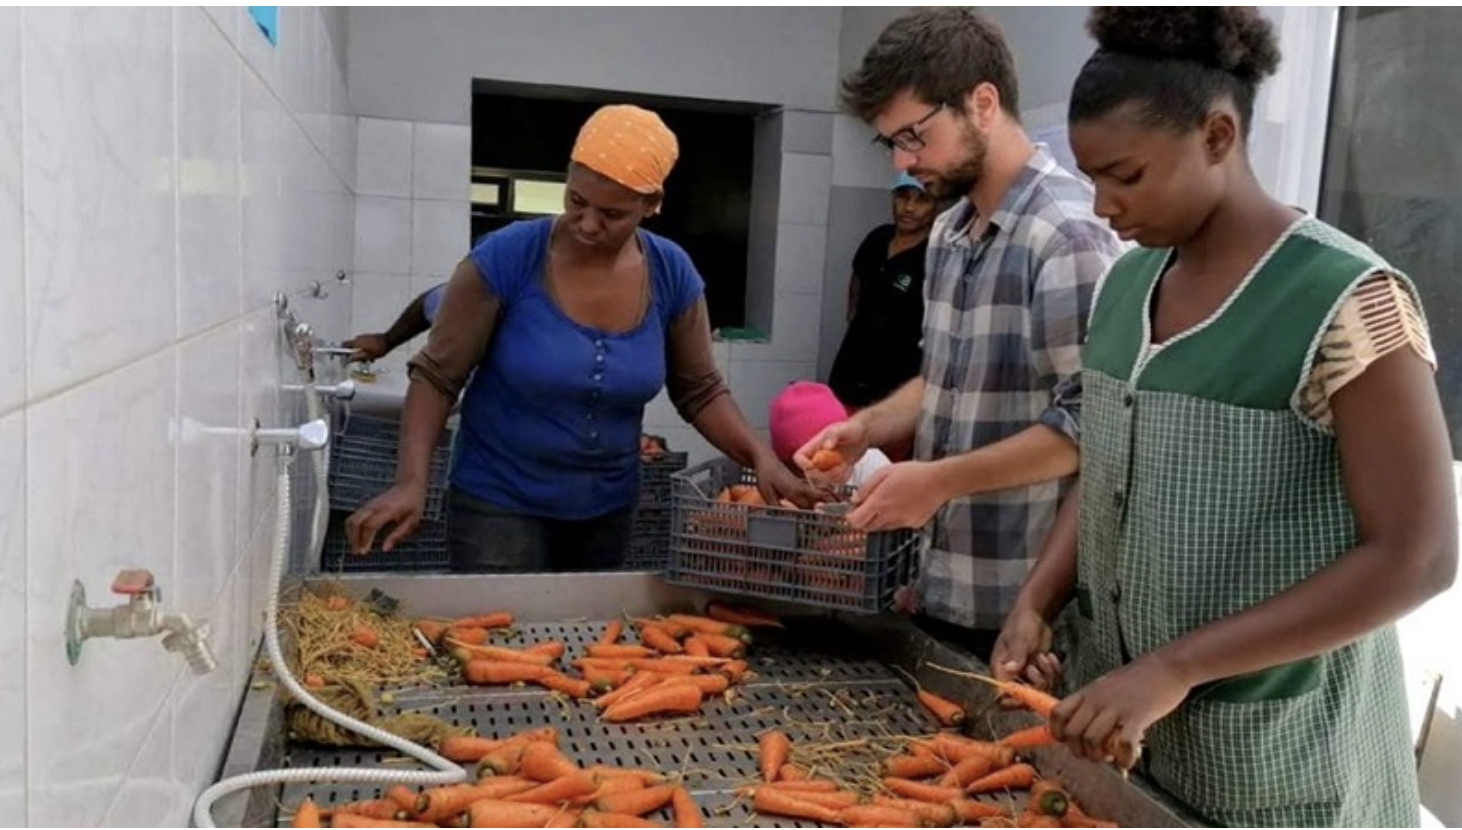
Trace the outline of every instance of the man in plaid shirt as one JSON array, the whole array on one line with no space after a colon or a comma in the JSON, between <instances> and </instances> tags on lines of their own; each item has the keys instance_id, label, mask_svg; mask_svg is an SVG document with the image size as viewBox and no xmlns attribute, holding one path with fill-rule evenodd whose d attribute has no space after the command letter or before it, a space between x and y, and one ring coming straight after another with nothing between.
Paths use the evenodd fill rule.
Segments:
<instances>
[{"instance_id":1,"label":"man in plaid shirt","mask_svg":"<svg viewBox=\"0 0 1462 830\"><path fill-rule=\"evenodd\" d=\"M1094 288L1122 246L1092 210L1092 188L1057 164L1045 147L1033 145L1019 123L1014 63L997 26L965 7L913 11L888 26L843 85L844 106L872 125L897 167L917 177L936 198L963 197L933 226L926 270L922 374L884 401L830 428L803 448L800 462L820 448L837 448L850 463L869 448L915 437L915 460L887 467L863 485L848 520L865 529L923 527L924 533L916 618L929 632L987 655L1042 544L1077 465L1080 354Z\"/></svg>"}]
</instances>

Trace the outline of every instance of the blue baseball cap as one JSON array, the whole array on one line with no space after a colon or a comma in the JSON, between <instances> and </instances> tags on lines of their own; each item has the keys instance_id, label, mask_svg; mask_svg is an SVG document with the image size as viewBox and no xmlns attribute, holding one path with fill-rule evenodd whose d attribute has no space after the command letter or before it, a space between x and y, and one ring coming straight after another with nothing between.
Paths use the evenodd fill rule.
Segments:
<instances>
[{"instance_id":1,"label":"blue baseball cap","mask_svg":"<svg viewBox=\"0 0 1462 830\"><path fill-rule=\"evenodd\" d=\"M912 176L907 172L901 171L897 176L891 190L897 190L906 187L913 187L921 192L925 192L925 186L916 178Z\"/></svg>"}]
</instances>

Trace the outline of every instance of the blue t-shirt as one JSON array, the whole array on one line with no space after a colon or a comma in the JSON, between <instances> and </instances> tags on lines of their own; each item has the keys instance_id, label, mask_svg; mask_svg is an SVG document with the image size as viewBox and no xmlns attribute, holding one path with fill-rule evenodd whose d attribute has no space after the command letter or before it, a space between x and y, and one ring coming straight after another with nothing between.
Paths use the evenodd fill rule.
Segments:
<instances>
[{"instance_id":1,"label":"blue t-shirt","mask_svg":"<svg viewBox=\"0 0 1462 830\"><path fill-rule=\"evenodd\" d=\"M482 238L471 253L472 260L502 306L493 339L466 390L451 480L454 487L500 508L555 519L588 519L633 505L638 491L640 438L645 405L659 393L665 383L667 334L670 323L702 297L704 282L681 247L646 230L637 232L649 268L650 303L643 319L633 330L616 334L581 325L567 316L547 294L542 279L553 219L549 217L514 223Z\"/></svg>"},{"instance_id":2,"label":"blue t-shirt","mask_svg":"<svg viewBox=\"0 0 1462 830\"><path fill-rule=\"evenodd\" d=\"M423 300L423 314L428 323L434 323L439 308L447 285L444 283L436 286L428 290L425 294Z\"/></svg>"}]
</instances>

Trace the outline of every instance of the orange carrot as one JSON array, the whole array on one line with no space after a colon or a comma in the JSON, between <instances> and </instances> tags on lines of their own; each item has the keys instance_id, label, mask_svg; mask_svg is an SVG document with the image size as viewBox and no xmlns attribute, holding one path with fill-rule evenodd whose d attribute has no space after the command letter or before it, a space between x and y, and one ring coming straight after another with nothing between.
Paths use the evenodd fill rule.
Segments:
<instances>
[{"instance_id":1,"label":"orange carrot","mask_svg":"<svg viewBox=\"0 0 1462 830\"><path fill-rule=\"evenodd\" d=\"M506 776L515 775L521 766L521 760L526 744L520 743L505 746L493 751L483 757L478 763L478 773L479 779L485 775L498 776Z\"/></svg>"},{"instance_id":2,"label":"orange carrot","mask_svg":"<svg viewBox=\"0 0 1462 830\"><path fill-rule=\"evenodd\" d=\"M787 761L790 755L791 747L789 738L782 732L778 730L768 730L758 737L760 770L764 781L770 783L776 781L781 768Z\"/></svg>"},{"instance_id":3,"label":"orange carrot","mask_svg":"<svg viewBox=\"0 0 1462 830\"><path fill-rule=\"evenodd\" d=\"M501 799L513 794L533 788L536 783L520 779L496 778L474 785L452 785L425 790L417 797L414 810L415 818L432 823L444 821L465 811L475 801L486 799Z\"/></svg>"},{"instance_id":4,"label":"orange carrot","mask_svg":"<svg viewBox=\"0 0 1462 830\"><path fill-rule=\"evenodd\" d=\"M697 635L687 638L683 644L684 653L688 655L702 657L711 657L709 648L703 639Z\"/></svg>"},{"instance_id":5,"label":"orange carrot","mask_svg":"<svg viewBox=\"0 0 1462 830\"><path fill-rule=\"evenodd\" d=\"M829 472L844 464L843 456L835 450L827 448L821 448L814 453L810 459L813 469L822 472Z\"/></svg>"},{"instance_id":6,"label":"orange carrot","mask_svg":"<svg viewBox=\"0 0 1462 830\"><path fill-rule=\"evenodd\" d=\"M734 661L724 664L717 669L718 672L726 675L733 684L740 683L748 670L748 663L743 660L734 660Z\"/></svg>"},{"instance_id":7,"label":"orange carrot","mask_svg":"<svg viewBox=\"0 0 1462 830\"><path fill-rule=\"evenodd\" d=\"M538 679L552 671L544 666L513 662L503 662L481 659L473 659L463 667L463 676L467 683L477 685L504 685Z\"/></svg>"},{"instance_id":8,"label":"orange carrot","mask_svg":"<svg viewBox=\"0 0 1462 830\"><path fill-rule=\"evenodd\" d=\"M774 616L748 608L730 606L720 602L713 601L708 604L706 616L717 621L741 626L745 628L760 627L771 627L780 628L784 627L780 620Z\"/></svg>"},{"instance_id":9,"label":"orange carrot","mask_svg":"<svg viewBox=\"0 0 1462 830\"><path fill-rule=\"evenodd\" d=\"M434 828L435 824L407 821L403 821L375 818L346 813L334 815L331 822L332 827L339 828Z\"/></svg>"},{"instance_id":10,"label":"orange carrot","mask_svg":"<svg viewBox=\"0 0 1462 830\"><path fill-rule=\"evenodd\" d=\"M940 786L951 787L965 787L990 774L992 770L993 762L989 757L976 755L959 762L941 777L937 782Z\"/></svg>"},{"instance_id":11,"label":"orange carrot","mask_svg":"<svg viewBox=\"0 0 1462 830\"><path fill-rule=\"evenodd\" d=\"M413 647L409 650L412 656L418 659L424 659L428 657L428 652L426 649L419 647Z\"/></svg>"},{"instance_id":12,"label":"orange carrot","mask_svg":"<svg viewBox=\"0 0 1462 830\"><path fill-rule=\"evenodd\" d=\"M811 776L807 771L796 765L791 763L784 763L780 768L777 774L777 782L785 783L788 782L804 782L810 780Z\"/></svg>"},{"instance_id":13,"label":"orange carrot","mask_svg":"<svg viewBox=\"0 0 1462 830\"><path fill-rule=\"evenodd\" d=\"M575 808L561 809L557 816L541 826L545 828L575 828L581 826L580 821L582 814L582 810Z\"/></svg>"},{"instance_id":14,"label":"orange carrot","mask_svg":"<svg viewBox=\"0 0 1462 830\"><path fill-rule=\"evenodd\" d=\"M449 639L460 644L479 646L486 642L488 638L488 633L486 629L474 627L466 628L449 627L442 635L443 639Z\"/></svg>"},{"instance_id":15,"label":"orange carrot","mask_svg":"<svg viewBox=\"0 0 1462 830\"><path fill-rule=\"evenodd\" d=\"M605 813L614 813L641 816L659 810L669 804L678 786L668 784L638 790L624 791L607 794L594 801L594 808Z\"/></svg>"},{"instance_id":16,"label":"orange carrot","mask_svg":"<svg viewBox=\"0 0 1462 830\"><path fill-rule=\"evenodd\" d=\"M675 614L667 617L668 621L687 630L701 634L711 634L734 637L740 639L745 639L749 636L745 627L695 615Z\"/></svg>"},{"instance_id":17,"label":"orange carrot","mask_svg":"<svg viewBox=\"0 0 1462 830\"><path fill-rule=\"evenodd\" d=\"M663 654L679 654L684 651L683 646L661 627L652 625L646 625L641 627L639 632L641 641L647 646Z\"/></svg>"},{"instance_id":18,"label":"orange carrot","mask_svg":"<svg viewBox=\"0 0 1462 830\"><path fill-rule=\"evenodd\" d=\"M1015 826L1023 828L1059 828L1063 825L1059 819L1044 815L1028 807L1016 817Z\"/></svg>"},{"instance_id":19,"label":"orange carrot","mask_svg":"<svg viewBox=\"0 0 1462 830\"><path fill-rule=\"evenodd\" d=\"M574 699L581 699L589 696L591 689L591 684L586 680L571 678L556 672L551 672L533 680L537 683L551 690L565 694Z\"/></svg>"},{"instance_id":20,"label":"orange carrot","mask_svg":"<svg viewBox=\"0 0 1462 830\"><path fill-rule=\"evenodd\" d=\"M554 663L556 659L546 654L528 652L502 647L473 645L454 642L449 635L446 642L450 645L466 650L473 660L481 659L544 666Z\"/></svg>"},{"instance_id":21,"label":"orange carrot","mask_svg":"<svg viewBox=\"0 0 1462 830\"><path fill-rule=\"evenodd\" d=\"M729 688L730 682L725 676L716 674L708 675L694 674L696 675L676 675L667 677L665 682L686 683L693 685L700 689L707 697L721 694Z\"/></svg>"},{"instance_id":22,"label":"orange carrot","mask_svg":"<svg viewBox=\"0 0 1462 830\"><path fill-rule=\"evenodd\" d=\"M949 733L939 733L929 743L935 753L949 761L957 763L975 755L980 755L991 758L996 768L1003 768L1013 763L1014 749L996 743L980 741Z\"/></svg>"},{"instance_id":23,"label":"orange carrot","mask_svg":"<svg viewBox=\"0 0 1462 830\"><path fill-rule=\"evenodd\" d=\"M677 640L685 639L692 632L683 626L664 618L633 618L632 621L636 627L651 625L661 628Z\"/></svg>"},{"instance_id":24,"label":"orange carrot","mask_svg":"<svg viewBox=\"0 0 1462 830\"><path fill-rule=\"evenodd\" d=\"M613 645L618 643L623 631L623 622L617 618L609 622L606 627L598 642L602 645Z\"/></svg>"},{"instance_id":25,"label":"orange carrot","mask_svg":"<svg viewBox=\"0 0 1462 830\"><path fill-rule=\"evenodd\" d=\"M600 783L594 792L571 799L569 803L576 806L589 806L600 797L614 793L643 790L647 787L642 781L635 777L619 776L608 777L596 773Z\"/></svg>"},{"instance_id":26,"label":"orange carrot","mask_svg":"<svg viewBox=\"0 0 1462 830\"><path fill-rule=\"evenodd\" d=\"M608 670L589 668L584 668L581 672L585 680L589 682L596 693L602 694L619 687L626 683L631 676L629 672L622 670Z\"/></svg>"},{"instance_id":27,"label":"orange carrot","mask_svg":"<svg viewBox=\"0 0 1462 830\"><path fill-rule=\"evenodd\" d=\"M451 760L461 763L478 761L488 754L504 747L519 743L542 742L550 743L556 746L558 741L558 731L556 727L541 727L536 729L524 730L506 738L496 739L473 736L451 736L442 740L438 748L439 753Z\"/></svg>"},{"instance_id":28,"label":"orange carrot","mask_svg":"<svg viewBox=\"0 0 1462 830\"><path fill-rule=\"evenodd\" d=\"M917 696L920 702L943 726L952 727L959 726L965 719L964 709L961 705L941 696L918 687Z\"/></svg>"},{"instance_id":29,"label":"orange carrot","mask_svg":"<svg viewBox=\"0 0 1462 830\"><path fill-rule=\"evenodd\" d=\"M447 631L447 626L443 623L438 621L425 619L421 619L413 622L414 628L418 631L430 642L434 644L440 641L441 637Z\"/></svg>"},{"instance_id":30,"label":"orange carrot","mask_svg":"<svg viewBox=\"0 0 1462 830\"><path fill-rule=\"evenodd\" d=\"M985 819L1001 819L1010 820L1011 814L1009 810L998 805L969 798L960 798L948 802L950 806L954 808L959 819L963 823L973 825Z\"/></svg>"},{"instance_id":31,"label":"orange carrot","mask_svg":"<svg viewBox=\"0 0 1462 830\"><path fill-rule=\"evenodd\" d=\"M641 672L631 675L625 683L610 693L602 695L593 702L594 706L603 709L613 705L643 690L662 682L665 676L650 672Z\"/></svg>"},{"instance_id":32,"label":"orange carrot","mask_svg":"<svg viewBox=\"0 0 1462 830\"><path fill-rule=\"evenodd\" d=\"M722 635L702 633L700 637L704 640L711 654L716 657L739 658L745 654L745 644L740 640L736 638Z\"/></svg>"},{"instance_id":33,"label":"orange carrot","mask_svg":"<svg viewBox=\"0 0 1462 830\"><path fill-rule=\"evenodd\" d=\"M996 687L1002 694L1039 715L1048 718L1059 703L1059 699L1048 693L1025 684L1007 681L1000 681L981 675L970 675L970 677Z\"/></svg>"},{"instance_id":34,"label":"orange carrot","mask_svg":"<svg viewBox=\"0 0 1462 830\"><path fill-rule=\"evenodd\" d=\"M473 802L469 808L469 827L483 828L543 827L563 810L553 805L513 802L491 799L485 799Z\"/></svg>"},{"instance_id":35,"label":"orange carrot","mask_svg":"<svg viewBox=\"0 0 1462 830\"><path fill-rule=\"evenodd\" d=\"M579 771L578 767L558 750L556 746L544 743L532 743L525 748L520 765L520 773L530 779L541 782L552 781L565 776L572 775Z\"/></svg>"},{"instance_id":36,"label":"orange carrot","mask_svg":"<svg viewBox=\"0 0 1462 830\"><path fill-rule=\"evenodd\" d=\"M891 757L884 764L884 775L891 777L907 779L919 779L942 774L948 770L946 763L931 754L921 756L907 755Z\"/></svg>"},{"instance_id":37,"label":"orange carrot","mask_svg":"<svg viewBox=\"0 0 1462 830\"><path fill-rule=\"evenodd\" d=\"M601 785L598 777L587 771L578 771L562 776L532 789L505 798L506 801L545 804L555 804L593 793Z\"/></svg>"},{"instance_id":38,"label":"orange carrot","mask_svg":"<svg viewBox=\"0 0 1462 830\"><path fill-rule=\"evenodd\" d=\"M547 641L528 646L522 649L523 653L546 655L555 661L561 658L566 650L565 644L559 641Z\"/></svg>"},{"instance_id":39,"label":"orange carrot","mask_svg":"<svg viewBox=\"0 0 1462 830\"><path fill-rule=\"evenodd\" d=\"M595 764L588 769L599 775L601 779L608 780L616 778L631 778L638 781L647 787L657 786L666 782L666 778L663 774L641 769L614 767L601 764Z\"/></svg>"},{"instance_id":40,"label":"orange carrot","mask_svg":"<svg viewBox=\"0 0 1462 830\"><path fill-rule=\"evenodd\" d=\"M1064 816L1070 806L1071 800L1069 795L1059 783L1050 779L1044 779L1034 783L1031 787L1028 799L1028 809L1033 809L1043 814L1058 817Z\"/></svg>"},{"instance_id":41,"label":"orange carrot","mask_svg":"<svg viewBox=\"0 0 1462 830\"><path fill-rule=\"evenodd\" d=\"M754 797L758 789L769 788L793 795L799 800L836 810L844 809L859 804L859 794L842 790L822 791L794 790L784 788L773 785L759 785L761 786L745 787L738 791L738 795Z\"/></svg>"},{"instance_id":42,"label":"orange carrot","mask_svg":"<svg viewBox=\"0 0 1462 830\"><path fill-rule=\"evenodd\" d=\"M631 658L626 662L637 671L643 671L674 675L686 675L695 673L699 667L694 664L678 660L673 657L665 657L661 658Z\"/></svg>"},{"instance_id":43,"label":"orange carrot","mask_svg":"<svg viewBox=\"0 0 1462 830\"><path fill-rule=\"evenodd\" d=\"M999 740L999 744L1016 749L1025 749L1057 743L1047 724L1042 724L1009 734Z\"/></svg>"},{"instance_id":44,"label":"orange carrot","mask_svg":"<svg viewBox=\"0 0 1462 830\"><path fill-rule=\"evenodd\" d=\"M797 794L769 787L761 787L756 790L753 800L753 806L756 812L793 818L808 819L826 824L839 824L838 811L797 798Z\"/></svg>"},{"instance_id":45,"label":"orange carrot","mask_svg":"<svg viewBox=\"0 0 1462 830\"><path fill-rule=\"evenodd\" d=\"M496 612L460 618L451 623L454 627L465 628L473 627L487 629L510 627L514 622L514 617L511 613L503 612Z\"/></svg>"},{"instance_id":46,"label":"orange carrot","mask_svg":"<svg viewBox=\"0 0 1462 830\"><path fill-rule=\"evenodd\" d=\"M967 792L974 793L980 793L991 792L1008 789L1027 789L1037 780L1036 770L1030 764L1016 764L988 775L968 785Z\"/></svg>"},{"instance_id":47,"label":"orange carrot","mask_svg":"<svg viewBox=\"0 0 1462 830\"><path fill-rule=\"evenodd\" d=\"M297 808L293 817L291 826L295 828L317 828L322 827L319 809L313 799L307 797Z\"/></svg>"},{"instance_id":48,"label":"orange carrot","mask_svg":"<svg viewBox=\"0 0 1462 830\"><path fill-rule=\"evenodd\" d=\"M959 817L952 804L939 804L909 799L902 799L876 795L870 800L873 805L894 807L912 813L930 827L949 827L959 822Z\"/></svg>"},{"instance_id":49,"label":"orange carrot","mask_svg":"<svg viewBox=\"0 0 1462 830\"><path fill-rule=\"evenodd\" d=\"M353 631L350 638L352 642L367 648L373 648L379 645L380 640L379 635L374 629L367 625L363 624L358 624Z\"/></svg>"},{"instance_id":50,"label":"orange carrot","mask_svg":"<svg viewBox=\"0 0 1462 830\"><path fill-rule=\"evenodd\" d=\"M341 595L333 595L325 599L326 609L338 611L348 609L351 603L348 597Z\"/></svg>"},{"instance_id":51,"label":"orange carrot","mask_svg":"<svg viewBox=\"0 0 1462 830\"><path fill-rule=\"evenodd\" d=\"M903 798L938 803L944 803L965 797L965 791L959 788L941 786L911 781L899 778L886 778L882 779L883 787L895 795Z\"/></svg>"},{"instance_id":52,"label":"orange carrot","mask_svg":"<svg viewBox=\"0 0 1462 830\"><path fill-rule=\"evenodd\" d=\"M400 809L412 814L416 813L416 803L417 793L406 786L397 784L385 790L383 797L391 800L397 804Z\"/></svg>"},{"instance_id":53,"label":"orange carrot","mask_svg":"<svg viewBox=\"0 0 1462 830\"><path fill-rule=\"evenodd\" d=\"M317 674L307 674L304 679L304 685L310 689L321 689L325 687L326 683L323 677Z\"/></svg>"},{"instance_id":54,"label":"orange carrot","mask_svg":"<svg viewBox=\"0 0 1462 830\"><path fill-rule=\"evenodd\" d=\"M632 815L605 813L593 810L586 810L581 817L582 826L588 828L630 828L661 827L658 823Z\"/></svg>"},{"instance_id":55,"label":"orange carrot","mask_svg":"<svg viewBox=\"0 0 1462 830\"><path fill-rule=\"evenodd\" d=\"M1119 826L1117 823L1094 818L1085 813L1075 801L1069 801L1066 812L1062 819L1063 826L1073 828L1114 828Z\"/></svg>"},{"instance_id":56,"label":"orange carrot","mask_svg":"<svg viewBox=\"0 0 1462 830\"><path fill-rule=\"evenodd\" d=\"M331 815L350 814L361 817L395 820L408 818L399 804L387 798L351 802L333 806L328 811L321 810L322 818L327 812Z\"/></svg>"},{"instance_id":57,"label":"orange carrot","mask_svg":"<svg viewBox=\"0 0 1462 830\"><path fill-rule=\"evenodd\" d=\"M685 684L662 684L631 697L607 708L603 713L604 720L614 723L625 722L656 714L684 714L696 711L702 702L703 694L697 687Z\"/></svg>"},{"instance_id":58,"label":"orange carrot","mask_svg":"<svg viewBox=\"0 0 1462 830\"><path fill-rule=\"evenodd\" d=\"M816 779L788 780L782 779L770 784L764 785L780 790L792 792L836 792L840 787L836 782L826 779ZM784 775L786 770L789 765L784 765L783 770Z\"/></svg>"},{"instance_id":59,"label":"orange carrot","mask_svg":"<svg viewBox=\"0 0 1462 830\"><path fill-rule=\"evenodd\" d=\"M591 644L585 648L585 653L590 657L596 658L617 659L644 658L653 657L656 653L653 649L639 645L609 645Z\"/></svg>"},{"instance_id":60,"label":"orange carrot","mask_svg":"<svg viewBox=\"0 0 1462 830\"><path fill-rule=\"evenodd\" d=\"M676 828L702 828L704 824L699 807L683 787L676 787L673 792L671 802Z\"/></svg>"},{"instance_id":61,"label":"orange carrot","mask_svg":"<svg viewBox=\"0 0 1462 830\"><path fill-rule=\"evenodd\" d=\"M839 811L838 817L841 822L849 825L860 824L884 827L922 827L923 823L917 815L909 811L884 805L862 805L845 808Z\"/></svg>"}]
</instances>

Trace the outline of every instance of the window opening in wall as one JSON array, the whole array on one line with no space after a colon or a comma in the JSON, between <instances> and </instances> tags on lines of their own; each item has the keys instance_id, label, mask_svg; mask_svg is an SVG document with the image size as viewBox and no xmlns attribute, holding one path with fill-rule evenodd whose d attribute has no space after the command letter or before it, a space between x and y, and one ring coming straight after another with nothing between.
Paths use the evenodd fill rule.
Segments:
<instances>
[{"instance_id":1,"label":"window opening in wall","mask_svg":"<svg viewBox=\"0 0 1462 830\"><path fill-rule=\"evenodd\" d=\"M611 103L632 103L654 110L677 135L681 156L669 180L663 211L643 226L684 247L705 280L712 327L737 327L745 324L754 138L757 116L771 108L752 104L649 96L627 93L479 80L474 88L473 123L472 239L516 220L561 212L569 156L580 125L600 106Z\"/></svg>"}]
</instances>

